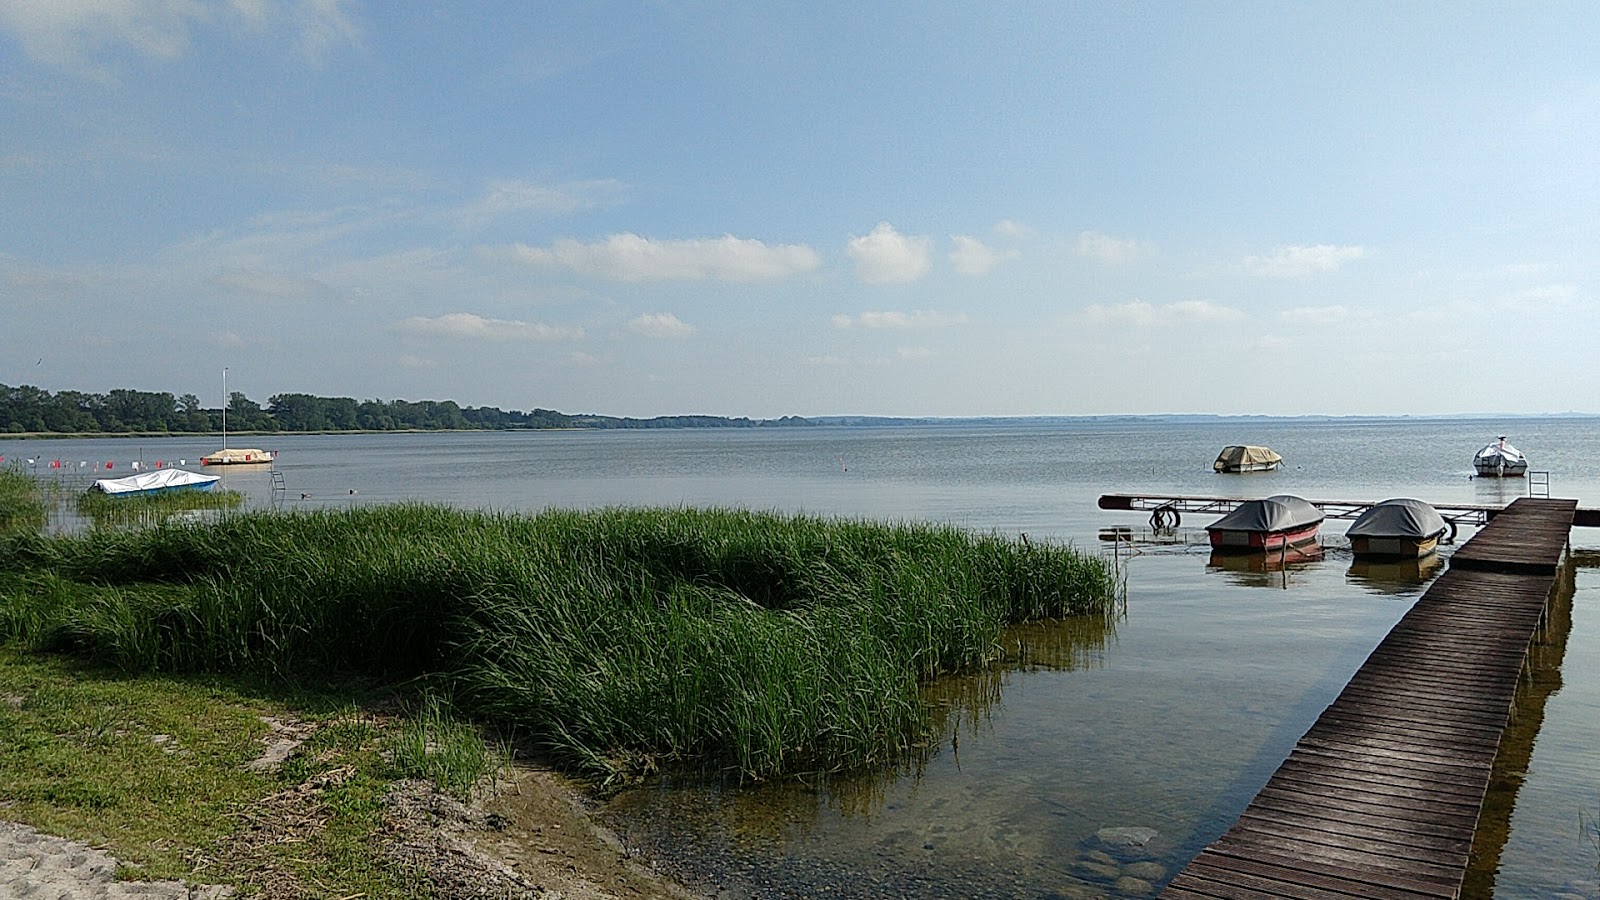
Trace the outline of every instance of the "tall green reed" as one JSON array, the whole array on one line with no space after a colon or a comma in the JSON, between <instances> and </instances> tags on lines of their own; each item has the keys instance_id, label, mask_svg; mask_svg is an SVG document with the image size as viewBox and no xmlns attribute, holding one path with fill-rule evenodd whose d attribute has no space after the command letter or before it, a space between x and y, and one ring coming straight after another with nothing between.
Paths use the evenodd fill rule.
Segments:
<instances>
[{"instance_id":1,"label":"tall green reed","mask_svg":"<svg viewBox=\"0 0 1600 900\"><path fill-rule=\"evenodd\" d=\"M402 504L286 515L237 514L207 525L167 524L137 531L97 532L31 548L30 565L83 585L83 603L51 605L11 628L130 669L250 671L302 677L337 671L395 676L430 675L449 687L462 713L532 738L569 765L604 778L622 778L663 765L727 766L750 776L864 765L891 759L924 737L930 721L917 686L941 675L980 667L1002 655L1001 629L1017 622L1082 614L1110 615L1121 589L1103 561L1066 547L934 525L870 522L723 509L614 509L513 515Z\"/></svg>"}]
</instances>

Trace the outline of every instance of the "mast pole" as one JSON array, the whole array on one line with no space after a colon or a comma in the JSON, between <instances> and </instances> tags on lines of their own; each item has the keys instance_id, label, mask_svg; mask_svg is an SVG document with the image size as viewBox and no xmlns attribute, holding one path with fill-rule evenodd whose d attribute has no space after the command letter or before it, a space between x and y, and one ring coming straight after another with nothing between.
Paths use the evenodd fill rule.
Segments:
<instances>
[{"instance_id":1,"label":"mast pole","mask_svg":"<svg viewBox=\"0 0 1600 900\"><path fill-rule=\"evenodd\" d=\"M222 414L223 451L227 449L227 412L228 402L226 382L228 367L224 367L222 371L222 394L223 392Z\"/></svg>"}]
</instances>

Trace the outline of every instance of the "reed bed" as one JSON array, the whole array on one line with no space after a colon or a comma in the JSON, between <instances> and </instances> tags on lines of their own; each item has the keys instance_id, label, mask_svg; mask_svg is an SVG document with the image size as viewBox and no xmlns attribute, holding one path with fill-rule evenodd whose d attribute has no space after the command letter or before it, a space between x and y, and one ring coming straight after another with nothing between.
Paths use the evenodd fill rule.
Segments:
<instances>
[{"instance_id":1,"label":"reed bed","mask_svg":"<svg viewBox=\"0 0 1600 900\"><path fill-rule=\"evenodd\" d=\"M48 508L37 485L31 477L20 472L9 470L0 470L0 534L23 532L36 532L45 526Z\"/></svg>"},{"instance_id":2,"label":"reed bed","mask_svg":"<svg viewBox=\"0 0 1600 900\"><path fill-rule=\"evenodd\" d=\"M233 510L242 506L245 495L235 490L213 489L176 491L134 496L113 496L97 491L85 491L74 496L73 506L78 516L97 528L124 528L150 526L170 517L203 511Z\"/></svg>"},{"instance_id":3,"label":"reed bed","mask_svg":"<svg viewBox=\"0 0 1600 900\"><path fill-rule=\"evenodd\" d=\"M400 504L291 514L241 513L204 526L178 523L52 539L16 535L0 545L0 638L74 652L133 671L231 671L309 678L333 672L427 678L449 692L459 713L534 742L578 770L609 780L663 766L710 765L757 777L892 761L926 736L931 720L917 689L922 681L988 664L1002 655L1001 630L1011 623L1079 615L1111 616L1121 599L1121 585L1103 561L1065 546L925 524L881 523L725 509L614 509L517 515Z\"/></svg>"}]
</instances>

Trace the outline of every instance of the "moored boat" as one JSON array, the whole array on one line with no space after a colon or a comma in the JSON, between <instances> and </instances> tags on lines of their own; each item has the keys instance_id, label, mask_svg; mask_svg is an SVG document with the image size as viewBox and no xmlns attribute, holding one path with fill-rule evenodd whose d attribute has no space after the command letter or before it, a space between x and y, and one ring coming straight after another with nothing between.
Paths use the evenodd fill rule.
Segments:
<instances>
[{"instance_id":1,"label":"moored boat","mask_svg":"<svg viewBox=\"0 0 1600 900\"><path fill-rule=\"evenodd\" d=\"M1319 509L1303 498L1291 495L1277 495L1266 498L1245 501L1218 520L1206 526L1211 547L1218 552L1265 552L1313 541L1325 516Z\"/></svg>"},{"instance_id":2,"label":"moored boat","mask_svg":"<svg viewBox=\"0 0 1600 900\"><path fill-rule=\"evenodd\" d=\"M271 451L249 448L225 448L214 453L201 457L201 464L205 466L230 465L271 465L275 459L275 454Z\"/></svg>"},{"instance_id":3,"label":"moored boat","mask_svg":"<svg viewBox=\"0 0 1600 900\"><path fill-rule=\"evenodd\" d=\"M1214 472L1223 473L1239 473L1269 471L1281 468L1282 458L1279 454L1267 447L1248 445L1231 445L1223 448L1213 465Z\"/></svg>"},{"instance_id":4,"label":"moored boat","mask_svg":"<svg viewBox=\"0 0 1600 900\"><path fill-rule=\"evenodd\" d=\"M90 489L115 497L127 497L186 491L209 491L220 480L219 476L200 474L177 468L165 468L116 479L97 479Z\"/></svg>"},{"instance_id":5,"label":"moored boat","mask_svg":"<svg viewBox=\"0 0 1600 900\"><path fill-rule=\"evenodd\" d=\"M1492 443L1484 447L1475 454L1473 461L1475 471L1478 476L1491 477L1516 477L1525 475L1528 468L1528 463L1524 455L1514 447L1508 444L1505 436L1499 436L1496 443Z\"/></svg>"},{"instance_id":6,"label":"moored boat","mask_svg":"<svg viewBox=\"0 0 1600 900\"><path fill-rule=\"evenodd\" d=\"M1358 557L1391 558L1420 558L1435 552L1439 541L1448 528L1440 514L1430 505L1422 501L1408 498L1398 498L1383 501L1362 512L1346 532L1353 554Z\"/></svg>"}]
</instances>

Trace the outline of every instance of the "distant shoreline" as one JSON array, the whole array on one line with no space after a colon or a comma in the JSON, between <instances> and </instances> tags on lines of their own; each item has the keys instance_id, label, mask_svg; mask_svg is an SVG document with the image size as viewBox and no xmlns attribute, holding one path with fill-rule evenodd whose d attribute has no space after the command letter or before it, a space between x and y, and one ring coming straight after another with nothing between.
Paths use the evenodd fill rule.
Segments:
<instances>
[{"instance_id":1,"label":"distant shoreline","mask_svg":"<svg viewBox=\"0 0 1600 900\"><path fill-rule=\"evenodd\" d=\"M370 434L441 434L539 432L595 432L772 428L777 427L900 427L991 427L1028 424L1191 424L1264 423L1342 424L1364 422L1439 422L1567 420L1600 418L1600 413L1565 412L1561 413L1472 413L1429 415L1333 415L1317 414L1293 416L1198 414L924 417L854 416L784 417L780 419L726 418L726 424L630 426L596 426L574 425L558 427L335 429L261 431L230 431L228 437L270 438L283 436ZM222 441L220 432L163 431L153 432L44 432L0 432L0 440L124 438L130 439L207 437ZM695 417L702 422L722 417Z\"/></svg>"}]
</instances>

